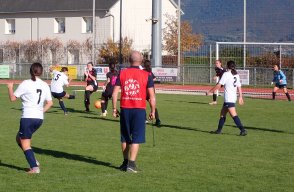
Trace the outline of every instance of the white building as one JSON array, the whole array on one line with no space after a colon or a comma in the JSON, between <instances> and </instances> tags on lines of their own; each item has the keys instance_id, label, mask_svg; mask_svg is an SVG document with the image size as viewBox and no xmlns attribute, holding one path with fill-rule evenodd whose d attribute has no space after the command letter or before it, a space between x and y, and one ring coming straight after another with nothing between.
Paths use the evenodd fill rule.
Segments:
<instances>
[{"instance_id":1,"label":"white building","mask_svg":"<svg viewBox=\"0 0 294 192\"><path fill-rule=\"evenodd\" d=\"M92 38L93 25L92 10L93 0L4 0L0 0L0 43L9 40L15 41L38 40L49 38L57 38L65 43L69 40L85 41L88 38ZM151 22L147 20L152 17L152 0L123 0L122 13L122 36L127 37L133 40L133 49L149 51L151 48ZM96 44L100 44L105 43L107 39L112 39L116 42L119 42L120 17L120 0L96 0ZM175 15L177 7L173 0L162 0L162 21L163 29L166 19L165 14Z\"/></svg>"}]
</instances>

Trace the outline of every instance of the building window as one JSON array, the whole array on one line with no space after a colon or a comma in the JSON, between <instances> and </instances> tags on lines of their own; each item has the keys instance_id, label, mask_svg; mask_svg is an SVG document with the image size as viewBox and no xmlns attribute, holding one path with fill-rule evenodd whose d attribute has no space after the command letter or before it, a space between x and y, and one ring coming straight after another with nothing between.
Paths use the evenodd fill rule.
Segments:
<instances>
[{"instance_id":1,"label":"building window","mask_svg":"<svg viewBox=\"0 0 294 192\"><path fill-rule=\"evenodd\" d=\"M55 18L54 21L54 33L65 33L65 18Z\"/></svg>"},{"instance_id":2,"label":"building window","mask_svg":"<svg viewBox=\"0 0 294 192\"><path fill-rule=\"evenodd\" d=\"M5 34L15 34L15 19L6 19L5 22Z\"/></svg>"},{"instance_id":3,"label":"building window","mask_svg":"<svg viewBox=\"0 0 294 192\"><path fill-rule=\"evenodd\" d=\"M93 29L93 21L92 17L83 17L82 20L82 33L92 33Z\"/></svg>"}]
</instances>

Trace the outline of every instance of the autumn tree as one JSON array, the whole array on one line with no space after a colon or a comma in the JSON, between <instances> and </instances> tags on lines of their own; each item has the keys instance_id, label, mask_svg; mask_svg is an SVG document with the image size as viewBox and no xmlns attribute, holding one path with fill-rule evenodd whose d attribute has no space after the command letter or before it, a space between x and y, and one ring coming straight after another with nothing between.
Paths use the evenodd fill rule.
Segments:
<instances>
[{"instance_id":1,"label":"autumn tree","mask_svg":"<svg viewBox=\"0 0 294 192\"><path fill-rule=\"evenodd\" d=\"M163 48L168 52L173 55L177 55L178 51L178 23L177 18L171 15L166 15L167 19L166 24L165 22L166 26L163 30L163 36L164 44ZM185 52L188 51L195 51L202 45L203 37L202 35L193 33L191 24L187 21L181 21L181 51Z\"/></svg>"},{"instance_id":2,"label":"autumn tree","mask_svg":"<svg viewBox=\"0 0 294 192\"><path fill-rule=\"evenodd\" d=\"M119 61L119 43L117 42L112 42L114 41L110 39L105 43L103 44L99 50L99 55L104 61L104 62L108 63L111 61L118 63ZM132 46L133 40L129 39L126 36L122 41L122 56L124 60L128 57L132 49Z\"/></svg>"}]
</instances>

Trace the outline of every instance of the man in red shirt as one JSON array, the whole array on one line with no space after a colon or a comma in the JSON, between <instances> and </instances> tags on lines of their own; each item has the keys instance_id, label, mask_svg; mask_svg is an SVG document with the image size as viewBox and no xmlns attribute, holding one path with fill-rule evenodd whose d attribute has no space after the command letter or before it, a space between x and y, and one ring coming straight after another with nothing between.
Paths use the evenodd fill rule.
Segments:
<instances>
[{"instance_id":1,"label":"man in red shirt","mask_svg":"<svg viewBox=\"0 0 294 192\"><path fill-rule=\"evenodd\" d=\"M134 50L129 57L130 67L126 69L121 70L116 82L113 93L113 116L117 117L117 108L116 110L119 89L121 88L120 108L121 106L120 119L121 144L124 160L120 168L121 170L129 172L137 173L138 171L135 162L139 149L139 144L145 143L145 128L146 106L146 97L148 92L150 98L150 102L151 112L149 116L150 120L155 118L155 107L156 105L154 89L154 83L151 75L146 71L140 70L139 66L141 65L143 58L140 52Z\"/></svg>"}]
</instances>

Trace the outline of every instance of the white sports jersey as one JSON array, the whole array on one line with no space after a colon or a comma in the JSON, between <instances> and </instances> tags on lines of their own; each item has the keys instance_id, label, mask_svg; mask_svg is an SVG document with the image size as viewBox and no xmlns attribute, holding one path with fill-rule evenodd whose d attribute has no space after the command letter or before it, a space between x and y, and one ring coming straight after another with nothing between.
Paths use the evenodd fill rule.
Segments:
<instances>
[{"instance_id":1,"label":"white sports jersey","mask_svg":"<svg viewBox=\"0 0 294 192\"><path fill-rule=\"evenodd\" d=\"M36 81L28 80L24 80L18 87L14 93L14 94L17 98L21 98L22 102L22 118L30 118L43 119L44 117L43 112L44 100L48 101L52 100L50 89L47 83L36 77Z\"/></svg>"},{"instance_id":2,"label":"white sports jersey","mask_svg":"<svg viewBox=\"0 0 294 192\"><path fill-rule=\"evenodd\" d=\"M222 77L219 83L224 86L224 102L226 102L235 103L237 99L237 87L241 87L241 85L240 78L238 74L237 75L233 75L230 70L226 72L225 72Z\"/></svg>"},{"instance_id":3,"label":"white sports jersey","mask_svg":"<svg viewBox=\"0 0 294 192\"><path fill-rule=\"evenodd\" d=\"M64 91L63 88L64 85L68 85L69 84L68 79L68 78L64 73L54 70L53 71L53 77L51 83L51 92L60 93L62 93Z\"/></svg>"}]
</instances>

